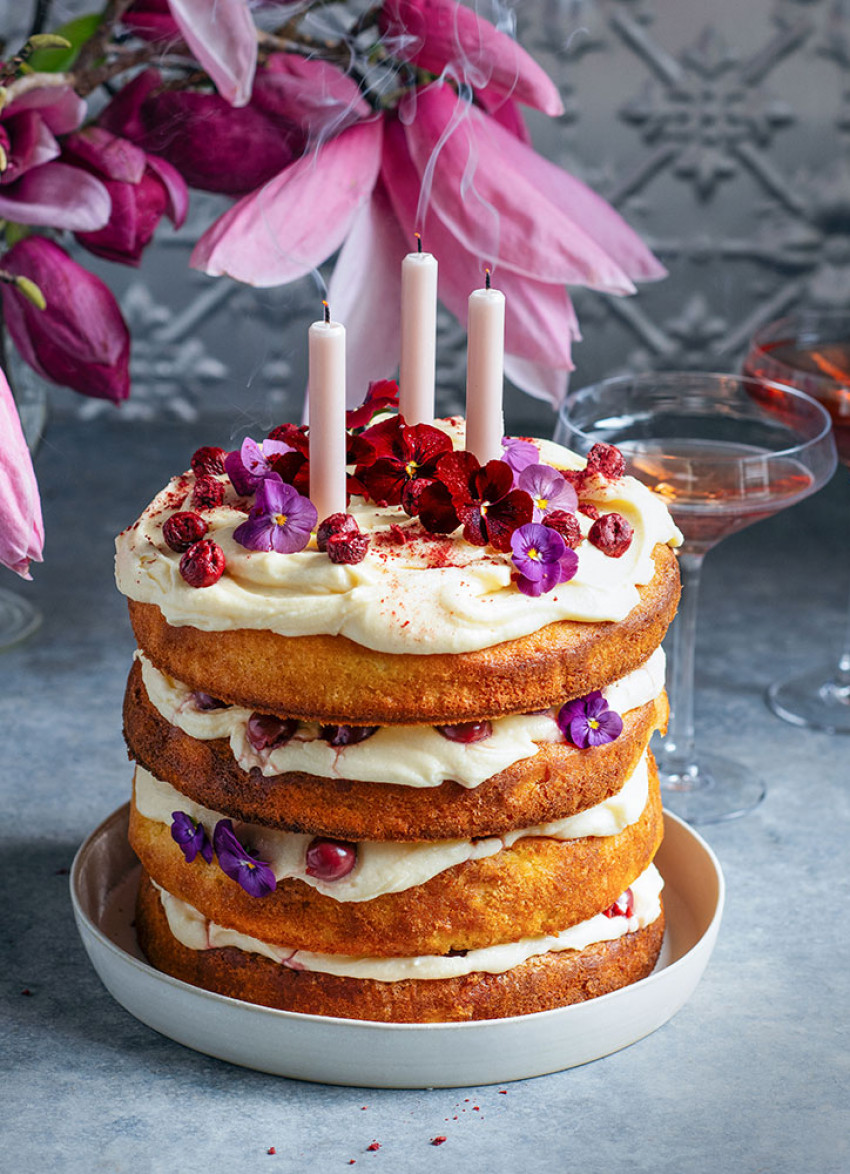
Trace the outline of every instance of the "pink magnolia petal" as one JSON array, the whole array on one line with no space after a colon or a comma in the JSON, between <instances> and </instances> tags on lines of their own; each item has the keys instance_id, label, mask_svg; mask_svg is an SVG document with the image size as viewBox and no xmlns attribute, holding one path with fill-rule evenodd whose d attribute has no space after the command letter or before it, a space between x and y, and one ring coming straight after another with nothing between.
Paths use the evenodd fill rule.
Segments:
<instances>
[{"instance_id":1,"label":"pink magnolia petal","mask_svg":"<svg viewBox=\"0 0 850 1174\"><path fill-rule=\"evenodd\" d=\"M166 214L171 220L175 228L180 228L185 221L189 205L189 199L188 188L184 179L172 165L157 155L148 154L146 158L147 166L155 173L162 183L165 189L167 198Z\"/></svg>"},{"instance_id":2,"label":"pink magnolia petal","mask_svg":"<svg viewBox=\"0 0 850 1174\"><path fill-rule=\"evenodd\" d=\"M497 262L504 268L544 282L581 284L614 293L634 293L634 285L601 246L575 223L564 208L552 203L526 175L529 158L537 158L534 151L469 103L459 98L448 85L435 84L419 92L415 116L406 129L408 146L419 176L430 180L430 203L461 243L485 262Z\"/></svg>"},{"instance_id":3,"label":"pink magnolia petal","mask_svg":"<svg viewBox=\"0 0 850 1174\"><path fill-rule=\"evenodd\" d=\"M308 156L303 156L258 190L243 198L219 219L201 236L190 258L190 265L215 276L227 275L256 286L270 286L287 283L310 272L340 247L360 206L371 194L380 166L383 121L376 119L356 124Z\"/></svg>"},{"instance_id":4,"label":"pink magnolia petal","mask_svg":"<svg viewBox=\"0 0 850 1174\"><path fill-rule=\"evenodd\" d=\"M569 370L562 368L555 368L507 354L505 358L505 376L516 386L534 398L549 402L556 410L562 403L566 396L569 384Z\"/></svg>"},{"instance_id":5,"label":"pink magnolia petal","mask_svg":"<svg viewBox=\"0 0 850 1174\"><path fill-rule=\"evenodd\" d=\"M484 283L481 259L460 244L449 227L432 210L421 227L416 219L419 196L419 182L407 149L404 129L396 119L386 126L382 176L394 210L407 240L420 227L428 249L439 258L439 297L448 308L465 326L469 293ZM506 348L509 353L553 367L570 367L570 341L576 325L574 311L563 285L545 283L499 268L494 284L505 293L508 305L506 316Z\"/></svg>"},{"instance_id":6,"label":"pink magnolia petal","mask_svg":"<svg viewBox=\"0 0 850 1174\"><path fill-rule=\"evenodd\" d=\"M63 151L67 160L81 162L94 169L105 178L125 183L136 184L140 182L146 169L146 153L127 139L114 135L102 126L92 125L79 132L69 135L63 142Z\"/></svg>"},{"instance_id":7,"label":"pink magnolia petal","mask_svg":"<svg viewBox=\"0 0 850 1174\"><path fill-rule=\"evenodd\" d=\"M0 563L26 579L30 579L29 567L30 561L42 561L44 531L39 494L31 459L23 434L16 407L4 373L0 371L0 499Z\"/></svg>"},{"instance_id":8,"label":"pink magnolia petal","mask_svg":"<svg viewBox=\"0 0 850 1174\"><path fill-rule=\"evenodd\" d=\"M563 114L563 106L556 86L546 73L517 42L456 0L387 0L382 17L382 26L387 34L398 41L397 54L432 73L441 74L445 68L453 79L468 83L477 91L488 87L553 116Z\"/></svg>"},{"instance_id":9,"label":"pink magnolia petal","mask_svg":"<svg viewBox=\"0 0 850 1174\"><path fill-rule=\"evenodd\" d=\"M498 93L488 88L477 93L478 99L483 107L492 118L525 144L531 145L532 140L522 112L517 102Z\"/></svg>"},{"instance_id":10,"label":"pink magnolia petal","mask_svg":"<svg viewBox=\"0 0 850 1174\"><path fill-rule=\"evenodd\" d=\"M347 399L350 407L361 404L371 381L392 377L399 363L401 262L409 247L397 221L382 182L378 178L370 199L358 211L338 258L329 287L328 300L336 320L345 323L347 331Z\"/></svg>"},{"instance_id":11,"label":"pink magnolia petal","mask_svg":"<svg viewBox=\"0 0 850 1174\"><path fill-rule=\"evenodd\" d=\"M212 79L222 97L235 106L245 106L250 99L257 58L257 34L247 0L169 0L171 12L187 44L201 65Z\"/></svg>"},{"instance_id":12,"label":"pink magnolia petal","mask_svg":"<svg viewBox=\"0 0 850 1174\"><path fill-rule=\"evenodd\" d=\"M355 81L330 62L306 58L296 54L275 53L269 57L265 68L255 78L252 102L271 118L284 119L301 128L308 140L314 142L338 133L353 122L368 118L371 110Z\"/></svg>"},{"instance_id":13,"label":"pink magnolia petal","mask_svg":"<svg viewBox=\"0 0 850 1174\"><path fill-rule=\"evenodd\" d=\"M57 135L66 134L80 126L87 114L86 102L76 94L72 87L62 80L62 75L33 73L18 79L8 87L8 101L3 110L4 120L24 110L36 111L51 131Z\"/></svg>"},{"instance_id":14,"label":"pink magnolia petal","mask_svg":"<svg viewBox=\"0 0 850 1174\"><path fill-rule=\"evenodd\" d=\"M4 130L8 133L11 149L7 149L8 160L6 169L0 175L0 185L5 186L16 181L29 170L55 159L60 153L60 147L55 137L35 111L23 111L11 119L4 119Z\"/></svg>"},{"instance_id":15,"label":"pink magnolia petal","mask_svg":"<svg viewBox=\"0 0 850 1174\"><path fill-rule=\"evenodd\" d=\"M100 180L78 168L59 162L50 162L29 171L13 184L0 189L0 217L28 225L42 225L74 231L94 231L104 226L110 218L111 201L108 191Z\"/></svg>"}]
</instances>

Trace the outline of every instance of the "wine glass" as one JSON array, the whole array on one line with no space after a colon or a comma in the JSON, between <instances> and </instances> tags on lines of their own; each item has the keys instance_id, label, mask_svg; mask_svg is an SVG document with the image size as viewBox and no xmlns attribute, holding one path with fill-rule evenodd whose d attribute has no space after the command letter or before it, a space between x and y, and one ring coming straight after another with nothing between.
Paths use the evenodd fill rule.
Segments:
<instances>
[{"instance_id":1,"label":"wine glass","mask_svg":"<svg viewBox=\"0 0 850 1174\"><path fill-rule=\"evenodd\" d=\"M793 385L823 404L831 416L840 461L850 468L850 312L806 312L783 318L764 327L753 337L744 366L747 375ZM768 691L768 702L777 715L792 723L834 733L850 733L850 609L849 605L845 633L839 655L832 661L823 661L810 670L772 684Z\"/></svg>"},{"instance_id":2,"label":"wine glass","mask_svg":"<svg viewBox=\"0 0 850 1174\"><path fill-rule=\"evenodd\" d=\"M656 755L666 807L693 824L737 817L756 807L765 794L764 784L740 764L714 754L696 753L694 731L694 655L698 591L704 554L722 538L799 501L823 486L836 468L837 458L828 413L821 405L795 389L733 375L684 372L669 372L612 378L570 393L560 411L555 440L584 455L596 442L614 443L622 452L628 471L663 497L685 539L679 555L683 589L679 612L674 622L668 676L671 713L668 730Z\"/></svg>"}]
</instances>

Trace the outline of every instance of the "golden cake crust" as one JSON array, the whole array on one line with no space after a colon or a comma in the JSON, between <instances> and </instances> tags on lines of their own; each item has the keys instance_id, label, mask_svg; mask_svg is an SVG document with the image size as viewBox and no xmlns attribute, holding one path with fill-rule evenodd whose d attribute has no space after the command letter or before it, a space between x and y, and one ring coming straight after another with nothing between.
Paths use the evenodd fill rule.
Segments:
<instances>
[{"instance_id":1,"label":"golden cake crust","mask_svg":"<svg viewBox=\"0 0 850 1174\"><path fill-rule=\"evenodd\" d=\"M148 820L131 804L129 839L144 868L165 890L192 905L213 922L275 945L324 953L382 957L446 954L453 949L473 949L558 932L607 909L651 862L664 834L657 774L653 764L649 800L640 819L615 836L562 841L541 837L526 838L492 856L451 867L418 886L363 902L338 902L296 879L279 882L275 891L262 898L252 898L222 872L215 860L209 865L199 856L188 865L166 824Z\"/></svg>"},{"instance_id":2,"label":"golden cake crust","mask_svg":"<svg viewBox=\"0 0 850 1174\"><path fill-rule=\"evenodd\" d=\"M172 936L158 894L144 872L138 896L136 923L140 945L154 967L180 980L244 1001L295 1012L385 1022L451 1022L488 1019L529 1014L592 999L642 979L651 972L660 952L664 929L664 912L649 926L611 942L598 943L583 950L549 953L534 957L504 974L475 973L452 979L402 981L391 983L293 970L266 958L230 947L196 952L185 947Z\"/></svg>"},{"instance_id":3,"label":"golden cake crust","mask_svg":"<svg viewBox=\"0 0 850 1174\"><path fill-rule=\"evenodd\" d=\"M536 755L516 763L471 790L449 781L438 787L413 787L318 777L298 771L270 777L242 770L235 762L227 739L197 740L164 719L147 698L138 661L130 672L124 704L124 730L130 754L156 777L167 782L194 801L237 820L336 839L412 841L480 837L566 818L615 794L635 768L654 730L666 727L668 707L665 695L624 715L623 733L614 741L585 752L567 744L541 743Z\"/></svg>"},{"instance_id":4,"label":"golden cake crust","mask_svg":"<svg viewBox=\"0 0 850 1174\"><path fill-rule=\"evenodd\" d=\"M642 664L660 643L675 612L679 594L679 576L675 555L670 548L659 543L654 550L656 572L651 582L639 589L640 601L622 622L584 623L567 621L551 624L530 635L462 655L390 655L365 648L341 636L324 635L289 637L261 630L202 631L194 627L171 627L156 606L129 600L130 619L139 645L157 667L193 689L205 691L230 703L273 714L347 724L444 724L545 708L610 684Z\"/></svg>"}]
</instances>

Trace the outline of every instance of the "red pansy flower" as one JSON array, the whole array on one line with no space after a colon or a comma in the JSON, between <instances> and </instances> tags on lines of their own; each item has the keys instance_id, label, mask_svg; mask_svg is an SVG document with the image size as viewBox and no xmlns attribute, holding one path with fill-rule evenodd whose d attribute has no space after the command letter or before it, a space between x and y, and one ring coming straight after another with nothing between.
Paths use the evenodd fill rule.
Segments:
<instances>
[{"instance_id":1,"label":"red pansy flower","mask_svg":"<svg viewBox=\"0 0 850 1174\"><path fill-rule=\"evenodd\" d=\"M527 492L513 488L513 471L504 461L492 460L482 467L472 453L465 452L451 452L438 462L435 481L420 496L420 519L428 531L446 534L461 524L465 540L476 546L491 545L502 553L510 550L511 535L518 527L531 521L533 510L532 499Z\"/></svg>"}]
</instances>

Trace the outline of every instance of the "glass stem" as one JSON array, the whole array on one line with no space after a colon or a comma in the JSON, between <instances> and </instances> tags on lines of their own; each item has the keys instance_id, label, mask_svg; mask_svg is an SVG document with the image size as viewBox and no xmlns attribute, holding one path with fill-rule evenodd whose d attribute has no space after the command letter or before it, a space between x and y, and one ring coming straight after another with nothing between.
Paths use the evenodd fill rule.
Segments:
<instances>
[{"instance_id":1,"label":"glass stem","mask_svg":"<svg viewBox=\"0 0 850 1174\"><path fill-rule=\"evenodd\" d=\"M662 743L662 773L679 776L697 776L695 746L694 695L696 621L701 570L704 556L700 554L681 553L679 560L682 583L682 596L678 612L672 627L672 652L668 675L668 692L671 710L667 734Z\"/></svg>"},{"instance_id":2,"label":"glass stem","mask_svg":"<svg viewBox=\"0 0 850 1174\"><path fill-rule=\"evenodd\" d=\"M850 599L848 599L848 606L845 624L844 640L841 654L838 662L836 678L838 685L845 687L850 686Z\"/></svg>"}]
</instances>

